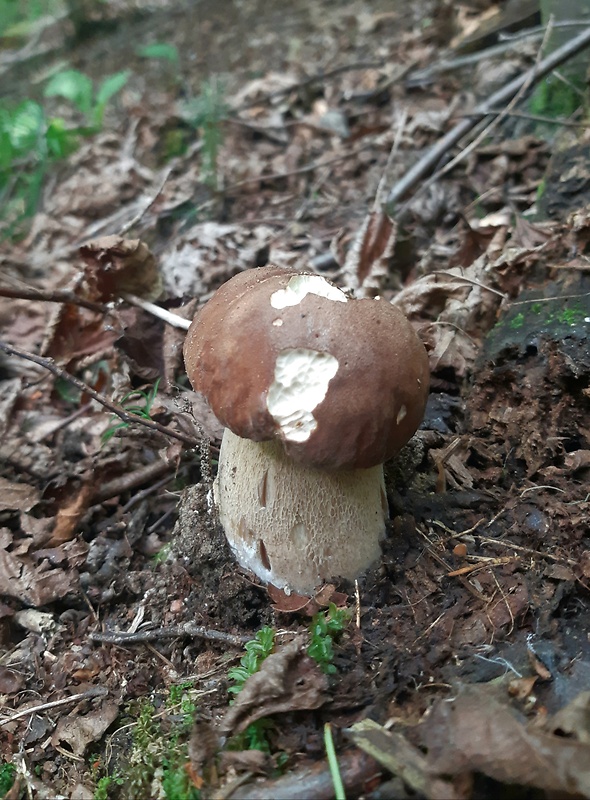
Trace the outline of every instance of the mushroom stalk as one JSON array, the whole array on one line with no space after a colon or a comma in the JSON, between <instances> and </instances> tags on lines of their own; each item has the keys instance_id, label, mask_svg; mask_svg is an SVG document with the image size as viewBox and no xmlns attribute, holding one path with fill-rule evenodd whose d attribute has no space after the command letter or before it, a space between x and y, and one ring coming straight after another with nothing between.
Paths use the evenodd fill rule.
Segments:
<instances>
[{"instance_id":1,"label":"mushroom stalk","mask_svg":"<svg viewBox=\"0 0 590 800\"><path fill-rule=\"evenodd\" d=\"M307 594L331 578L341 577L353 580L378 560L388 512L382 465L364 469L329 470L312 468L296 463L285 454L282 444L277 441L257 442L241 438L226 428L222 442L214 495L222 526L239 563L254 572L261 580L288 591Z\"/></svg>"}]
</instances>

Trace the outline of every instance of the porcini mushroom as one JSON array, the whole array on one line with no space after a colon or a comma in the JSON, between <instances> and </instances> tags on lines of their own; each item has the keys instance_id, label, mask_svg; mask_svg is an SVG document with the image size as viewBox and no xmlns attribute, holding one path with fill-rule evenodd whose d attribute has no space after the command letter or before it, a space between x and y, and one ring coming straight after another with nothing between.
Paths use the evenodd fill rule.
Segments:
<instances>
[{"instance_id":1,"label":"porcini mushroom","mask_svg":"<svg viewBox=\"0 0 590 800\"><path fill-rule=\"evenodd\" d=\"M382 465L411 438L423 418L430 380L426 350L403 313L384 299L353 299L321 276L266 266L240 273L223 285L199 312L188 330L184 351L187 374L194 388L205 396L216 416L225 427L213 495L222 526L239 563L264 581L285 590L306 594L333 577L355 579L378 560L387 517L387 504Z\"/></svg>"}]
</instances>

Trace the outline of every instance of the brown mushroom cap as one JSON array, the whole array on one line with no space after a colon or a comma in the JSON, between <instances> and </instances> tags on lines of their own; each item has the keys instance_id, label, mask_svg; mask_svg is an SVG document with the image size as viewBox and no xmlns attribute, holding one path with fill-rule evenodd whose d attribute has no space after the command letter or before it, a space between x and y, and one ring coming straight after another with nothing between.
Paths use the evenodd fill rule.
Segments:
<instances>
[{"instance_id":1,"label":"brown mushroom cap","mask_svg":"<svg viewBox=\"0 0 590 800\"><path fill-rule=\"evenodd\" d=\"M269 266L241 273L225 283L199 312L190 327L183 347L187 373L193 387L205 396L218 419L240 437L257 441L280 439L287 454L297 462L325 468L367 468L385 462L410 439L423 418L429 388L429 370L426 350L402 311L383 300L344 298L342 302L310 292L293 304L278 308L270 300L300 273ZM292 353L324 353L335 371L320 402L312 409L315 429L304 440L291 438L269 410L269 391L274 382L278 357Z\"/></svg>"}]
</instances>

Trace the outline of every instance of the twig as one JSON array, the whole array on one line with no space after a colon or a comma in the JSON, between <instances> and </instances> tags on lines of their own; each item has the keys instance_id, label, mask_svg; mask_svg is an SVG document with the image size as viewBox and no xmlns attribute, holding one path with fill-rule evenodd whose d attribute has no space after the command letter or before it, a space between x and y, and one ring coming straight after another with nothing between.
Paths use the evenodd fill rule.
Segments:
<instances>
[{"instance_id":1,"label":"twig","mask_svg":"<svg viewBox=\"0 0 590 800\"><path fill-rule=\"evenodd\" d=\"M27 352L0 340L0 349L10 355L14 355L37 364L58 377L67 381L109 410L127 424L136 423L149 429L176 439L193 448L199 445L198 440L177 431L164 425L128 412L110 401L79 379L60 367L50 358L46 358Z\"/></svg>"},{"instance_id":2,"label":"twig","mask_svg":"<svg viewBox=\"0 0 590 800\"><path fill-rule=\"evenodd\" d=\"M436 551L427 535L423 531L418 528L418 531L422 537L426 540L427 544L426 549L429 554L438 564L444 568L447 574L451 570L451 566ZM468 591L478 600L487 602L487 598L471 585L468 580L460 576L459 575L458 579L464 587Z\"/></svg>"},{"instance_id":3,"label":"twig","mask_svg":"<svg viewBox=\"0 0 590 800\"><path fill-rule=\"evenodd\" d=\"M574 121L560 117L554 118L542 115L504 109L489 109L488 115L493 116L497 116L501 115L511 117L520 118L537 122L568 127L588 127L588 123L584 121ZM471 113L467 113L461 116L470 117L474 115Z\"/></svg>"},{"instance_id":4,"label":"twig","mask_svg":"<svg viewBox=\"0 0 590 800\"><path fill-rule=\"evenodd\" d=\"M188 330L192 322L176 314L160 307L153 303L128 293L123 293L119 296L128 303L141 308L156 317L175 327Z\"/></svg>"},{"instance_id":5,"label":"twig","mask_svg":"<svg viewBox=\"0 0 590 800\"><path fill-rule=\"evenodd\" d=\"M129 473L125 473L99 487L92 499L93 503L97 504L154 480L171 470L173 466L173 460L160 460L152 464L145 465ZM146 489L134 496L121 511L126 512L132 503L137 503L155 489L153 484ZM167 475L156 483L155 486L160 487L171 479L173 475Z\"/></svg>"},{"instance_id":6,"label":"twig","mask_svg":"<svg viewBox=\"0 0 590 800\"><path fill-rule=\"evenodd\" d=\"M235 113L274 99L309 86L317 82L327 80L340 74L349 71L369 69L378 69L383 67L385 62L381 60L379 61L361 61L339 66L327 71L318 73L302 80L268 93L265 95L244 103L231 110Z\"/></svg>"},{"instance_id":7,"label":"twig","mask_svg":"<svg viewBox=\"0 0 590 800\"><path fill-rule=\"evenodd\" d=\"M393 208L398 201L435 167L442 157L469 132L474 128L478 121L489 115L491 107L504 104L513 98L524 85L531 87L558 66L583 49L590 45L590 26L585 31L573 38L530 69L513 80L496 92L487 100L476 107L473 117L461 120L457 125L437 142L406 174L391 190L387 199L388 212L393 214Z\"/></svg>"},{"instance_id":8,"label":"twig","mask_svg":"<svg viewBox=\"0 0 590 800\"><path fill-rule=\"evenodd\" d=\"M153 205L162 192L167 181L173 169L169 168L165 173L160 185L154 195L149 200L143 209L142 209L129 221L122 227L119 233L120 236L124 236L130 229L136 225Z\"/></svg>"},{"instance_id":9,"label":"twig","mask_svg":"<svg viewBox=\"0 0 590 800\"><path fill-rule=\"evenodd\" d=\"M49 709L55 708L85 699L89 699L108 695L108 690L103 687L93 687L84 692L69 696L69 697L20 710L10 717L0 720L0 726L4 726L16 720L25 716Z\"/></svg>"},{"instance_id":10,"label":"twig","mask_svg":"<svg viewBox=\"0 0 590 800\"><path fill-rule=\"evenodd\" d=\"M475 574L477 572L496 566L500 566L520 560L518 556L510 556L508 557L499 557L495 558L479 557L482 560L477 563L473 564L448 572L446 577L456 577Z\"/></svg>"},{"instance_id":11,"label":"twig","mask_svg":"<svg viewBox=\"0 0 590 800\"><path fill-rule=\"evenodd\" d=\"M499 546L505 549L513 549L517 551L547 559L559 563L565 563L571 565L575 565L577 561L564 557L560 557L546 552L523 546L518 545L505 539L498 539L484 536L475 532L478 526L484 522L486 518L482 518L474 525L467 530L456 532L438 520L429 520L429 524L433 525L444 530L448 534L450 539L461 539L472 535L482 543ZM485 526L488 527L505 512L504 508Z\"/></svg>"},{"instance_id":12,"label":"twig","mask_svg":"<svg viewBox=\"0 0 590 800\"><path fill-rule=\"evenodd\" d=\"M481 50L452 58L443 58L427 67L411 71L406 77L405 86L411 87L425 84L438 74L459 69L502 55L507 51L516 50L517 43L511 39ZM527 31L525 39L539 39L543 37L544 29Z\"/></svg>"},{"instance_id":13,"label":"twig","mask_svg":"<svg viewBox=\"0 0 590 800\"><path fill-rule=\"evenodd\" d=\"M90 638L95 642L122 645L155 641L161 639L184 637L202 638L213 641L222 642L241 648L245 643L249 641L249 637L235 635L220 631L210 629L189 623L163 628L156 628L129 633L121 632L91 633Z\"/></svg>"},{"instance_id":14,"label":"twig","mask_svg":"<svg viewBox=\"0 0 590 800\"><path fill-rule=\"evenodd\" d=\"M374 142L363 146L354 151L343 154L321 162L314 162L288 171L270 174L261 174L235 182L224 188L224 193L227 194L242 186L257 182L265 182L271 180L276 180L310 172L351 158L368 149L374 149Z\"/></svg>"},{"instance_id":15,"label":"twig","mask_svg":"<svg viewBox=\"0 0 590 800\"><path fill-rule=\"evenodd\" d=\"M37 300L59 303L67 303L83 307L95 312L103 314L107 313L108 308L104 305L83 299L70 290L64 289L45 290L33 288L16 289L0 286L0 297L4 297L14 299Z\"/></svg>"},{"instance_id":16,"label":"twig","mask_svg":"<svg viewBox=\"0 0 590 800\"><path fill-rule=\"evenodd\" d=\"M434 182L450 171L459 163L465 159L501 122L506 116L526 94L533 84L539 79L538 74L540 70L540 57L550 38L552 27L552 20L547 27L538 54L537 60L533 68L525 74L525 80L508 103L492 121L481 129L476 137L453 158L444 165L421 186L417 194L421 193Z\"/></svg>"}]
</instances>

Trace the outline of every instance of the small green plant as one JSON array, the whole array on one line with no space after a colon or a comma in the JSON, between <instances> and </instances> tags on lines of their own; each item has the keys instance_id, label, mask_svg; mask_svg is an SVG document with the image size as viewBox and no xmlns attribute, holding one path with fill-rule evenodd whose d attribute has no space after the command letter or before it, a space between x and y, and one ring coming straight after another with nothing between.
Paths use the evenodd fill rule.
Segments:
<instances>
[{"instance_id":1,"label":"small green plant","mask_svg":"<svg viewBox=\"0 0 590 800\"><path fill-rule=\"evenodd\" d=\"M200 130L202 141L201 155L202 175L203 181L215 191L218 187L218 153L223 139L221 123L227 111L226 105L223 99L223 90L216 78L212 78L203 84L200 95L184 104L183 117L191 126Z\"/></svg>"},{"instance_id":2,"label":"small green plant","mask_svg":"<svg viewBox=\"0 0 590 800\"><path fill-rule=\"evenodd\" d=\"M50 79L44 90L44 97L61 97L72 103L84 117L87 128L75 129L80 133L95 133L101 128L106 107L110 99L120 91L127 83L131 74L129 70L121 71L106 77L96 89L91 79L85 74L76 70L65 70L57 73Z\"/></svg>"},{"instance_id":3,"label":"small green plant","mask_svg":"<svg viewBox=\"0 0 590 800\"><path fill-rule=\"evenodd\" d=\"M154 43L138 47L136 50L137 55L143 58L155 59L168 61L178 69L180 60L178 50L175 45L167 43L161 42L159 43Z\"/></svg>"},{"instance_id":4,"label":"small green plant","mask_svg":"<svg viewBox=\"0 0 590 800\"><path fill-rule=\"evenodd\" d=\"M274 639L275 633L272 628L265 626L258 631L253 639L245 644L245 654L240 660L240 666L231 668L228 672L228 678L236 683L234 686L229 687L229 693L236 694L241 691L246 680L260 669L261 664L267 656L271 654L274 646Z\"/></svg>"},{"instance_id":5,"label":"small green plant","mask_svg":"<svg viewBox=\"0 0 590 800\"><path fill-rule=\"evenodd\" d=\"M120 404L127 412L151 421L151 412L157 393L160 379L157 379L154 385L148 392L141 390L133 390L125 395L122 399ZM109 441L115 434L118 430L129 428L129 423L122 421L116 422L117 417L113 416L111 424L104 432L101 437L103 444Z\"/></svg>"},{"instance_id":6,"label":"small green plant","mask_svg":"<svg viewBox=\"0 0 590 800\"><path fill-rule=\"evenodd\" d=\"M38 29L35 23L43 16L51 16L59 11L61 5L60 0L0 0L0 37L19 39L29 37Z\"/></svg>"},{"instance_id":7,"label":"small green plant","mask_svg":"<svg viewBox=\"0 0 590 800\"><path fill-rule=\"evenodd\" d=\"M236 683L227 690L232 694L238 694L242 689L247 679L258 671L263 661L271 654L274 647L274 639L275 633L272 628L265 626L258 631L253 639L245 644L245 654L241 658L239 666L231 668L228 672L228 678ZM262 718L250 724L242 733L232 737L229 747L234 750L259 750L270 753L270 746L266 734L272 723L267 719Z\"/></svg>"},{"instance_id":8,"label":"small green plant","mask_svg":"<svg viewBox=\"0 0 590 800\"><path fill-rule=\"evenodd\" d=\"M14 783L16 772L16 766L12 763L4 763L0 765L0 797L4 797L12 787Z\"/></svg>"},{"instance_id":9,"label":"small green plant","mask_svg":"<svg viewBox=\"0 0 590 800\"><path fill-rule=\"evenodd\" d=\"M522 312L518 312L510 322L510 327L515 330L517 330L523 327L525 321L525 317Z\"/></svg>"},{"instance_id":10,"label":"small green plant","mask_svg":"<svg viewBox=\"0 0 590 800\"><path fill-rule=\"evenodd\" d=\"M337 671L333 663L333 641L345 628L350 618L350 611L345 608L339 609L334 603L330 603L327 611L318 612L313 616L310 628L311 641L307 651L309 656L316 661L324 673L333 674Z\"/></svg>"},{"instance_id":11,"label":"small green plant","mask_svg":"<svg viewBox=\"0 0 590 800\"><path fill-rule=\"evenodd\" d=\"M131 704L128 710L135 719L132 738L132 746L125 761L124 770L120 774L121 796L126 800L142 800L146 797L160 796L170 800L199 800L199 791L191 780L185 766L188 762L188 747L185 740L188 729L184 721L178 726L163 725L157 717L153 703L144 700L139 707L135 704ZM176 700L179 696L183 704L183 695L187 687L181 684L173 690L172 695ZM113 783L106 783L106 789L113 789ZM117 796L114 791L107 796Z\"/></svg>"},{"instance_id":12,"label":"small green plant","mask_svg":"<svg viewBox=\"0 0 590 800\"><path fill-rule=\"evenodd\" d=\"M107 775L98 779L94 793L93 800L108 800L112 796L114 787L123 785L124 782L122 778L117 776L111 776Z\"/></svg>"},{"instance_id":13,"label":"small green plant","mask_svg":"<svg viewBox=\"0 0 590 800\"><path fill-rule=\"evenodd\" d=\"M188 690L192 689L193 685L191 681L186 681L180 684L174 684L170 686L168 699L166 704L169 709L175 709L178 707L182 716L181 728L184 732L190 730L194 720L194 717L197 707L195 703L191 698Z\"/></svg>"},{"instance_id":14,"label":"small green plant","mask_svg":"<svg viewBox=\"0 0 590 800\"><path fill-rule=\"evenodd\" d=\"M125 84L130 72L120 72L106 78L95 91L91 78L75 70L67 70L55 74L49 81L44 91L45 97L59 96L71 102L83 115L83 125L70 125L62 117L48 117L44 107L37 101L28 99L16 104L0 100L0 201L2 223L0 235L4 237L17 235L26 219L32 216L37 208L44 180L52 164L66 157L77 149L80 137L94 134L101 128L105 108L109 101Z\"/></svg>"}]
</instances>

